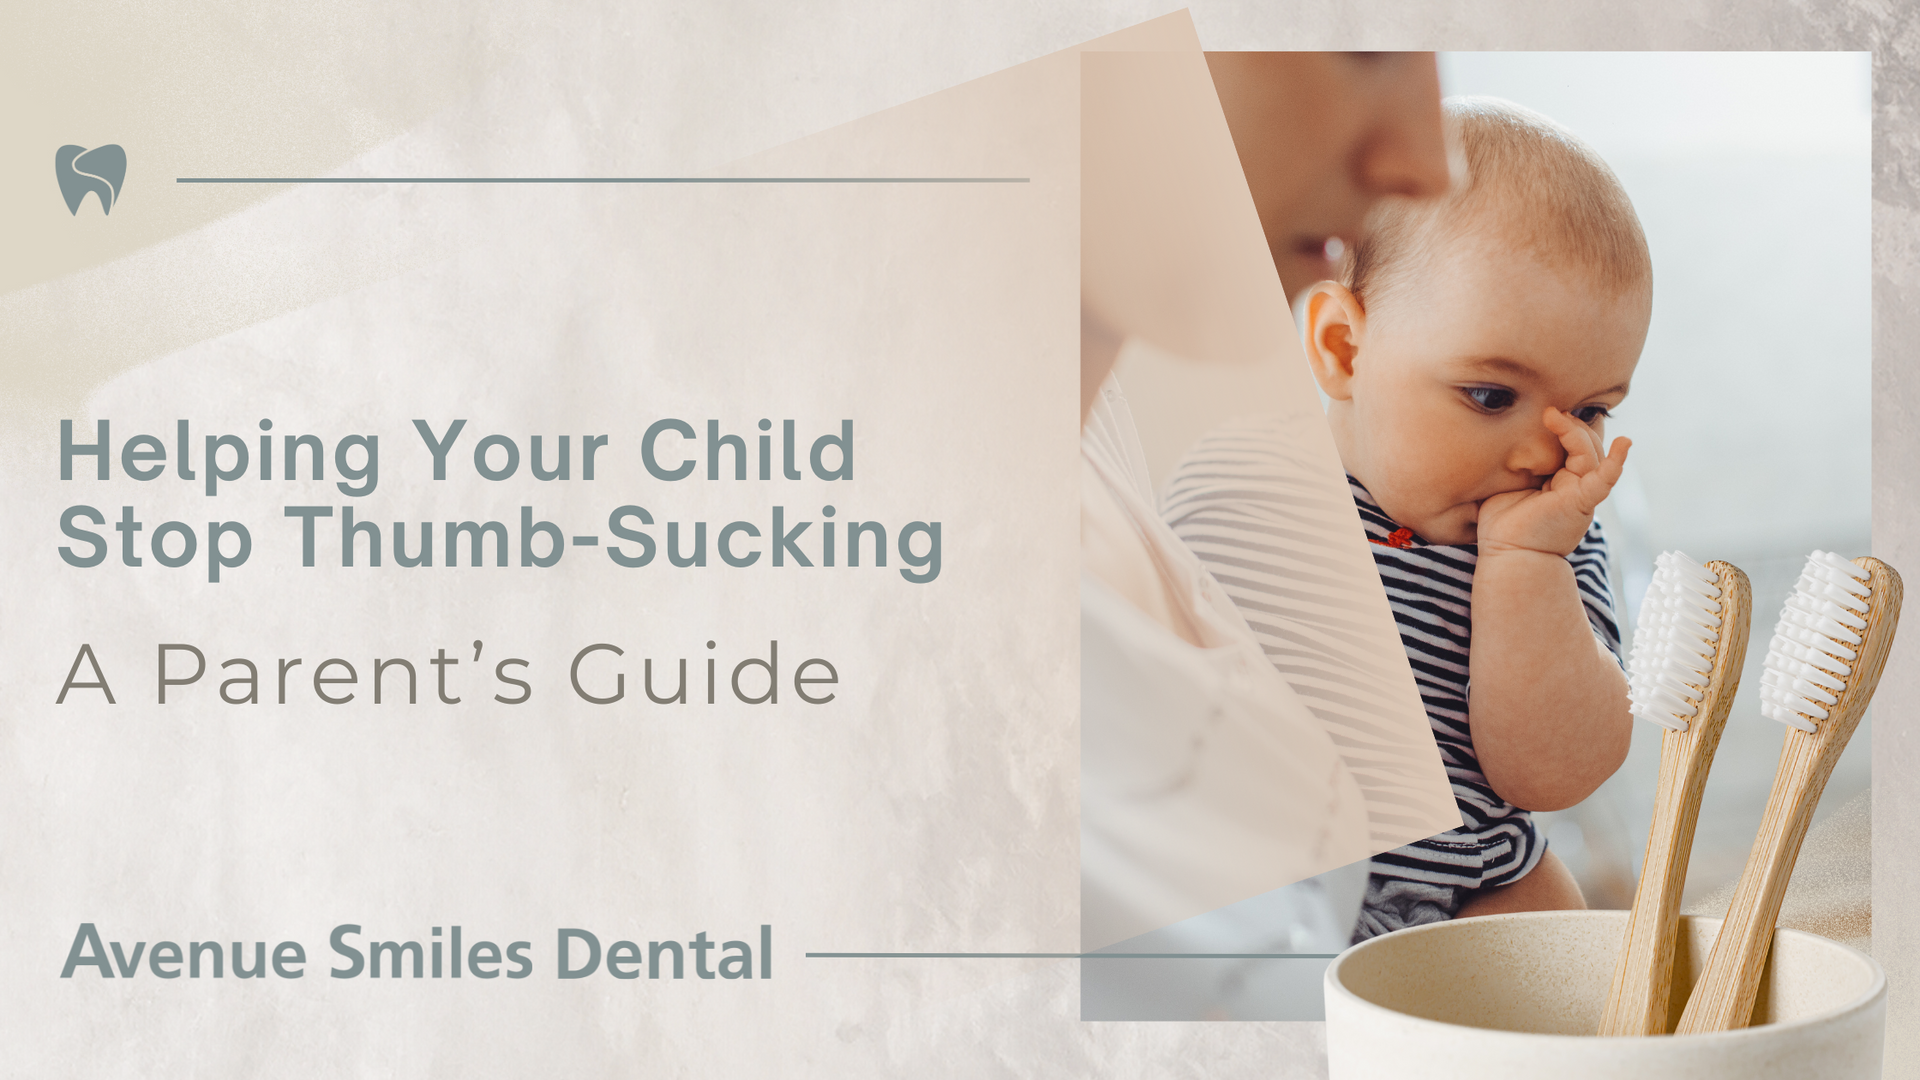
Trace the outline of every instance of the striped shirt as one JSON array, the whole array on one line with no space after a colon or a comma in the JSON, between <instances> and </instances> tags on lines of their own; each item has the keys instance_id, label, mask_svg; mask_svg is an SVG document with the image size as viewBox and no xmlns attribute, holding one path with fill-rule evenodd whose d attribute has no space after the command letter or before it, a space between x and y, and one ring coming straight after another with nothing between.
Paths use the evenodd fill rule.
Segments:
<instances>
[{"instance_id":1,"label":"striped shirt","mask_svg":"<svg viewBox=\"0 0 1920 1080\"><path fill-rule=\"evenodd\" d=\"M1432 545L1387 517L1361 485L1349 476L1349 486L1463 820L1462 827L1375 856L1356 940L1408 926L1452 918L1474 889L1511 883L1532 870L1546 849L1529 814L1505 801L1486 782L1472 744L1467 710L1472 582L1477 556L1475 545ZM1243 611L1275 664L1317 713L1331 695L1301 676L1328 663L1328 632L1276 636L1263 630L1256 613L1286 608L1297 586L1271 541L1288 533L1289 491L1271 478L1297 466L1272 420L1237 423L1208 435L1190 452L1169 482L1162 508L1176 532L1196 551ZM1611 601L1605 536L1596 520L1568 559L1595 635L1619 658L1620 639Z\"/></svg>"}]
</instances>

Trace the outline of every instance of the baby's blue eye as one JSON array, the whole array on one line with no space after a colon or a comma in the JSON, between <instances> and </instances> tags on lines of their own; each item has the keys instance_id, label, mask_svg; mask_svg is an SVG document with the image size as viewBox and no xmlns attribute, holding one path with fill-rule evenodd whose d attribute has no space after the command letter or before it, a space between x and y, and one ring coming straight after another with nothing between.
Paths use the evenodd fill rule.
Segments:
<instances>
[{"instance_id":1,"label":"baby's blue eye","mask_svg":"<svg viewBox=\"0 0 1920 1080\"><path fill-rule=\"evenodd\" d=\"M1518 396L1513 390L1501 387L1481 386L1471 386L1462 388L1464 394L1476 405L1489 412L1500 412L1513 405Z\"/></svg>"},{"instance_id":2,"label":"baby's blue eye","mask_svg":"<svg viewBox=\"0 0 1920 1080\"><path fill-rule=\"evenodd\" d=\"M1597 404L1582 407L1574 411L1573 415L1582 422L1590 425L1611 415L1607 406Z\"/></svg>"}]
</instances>

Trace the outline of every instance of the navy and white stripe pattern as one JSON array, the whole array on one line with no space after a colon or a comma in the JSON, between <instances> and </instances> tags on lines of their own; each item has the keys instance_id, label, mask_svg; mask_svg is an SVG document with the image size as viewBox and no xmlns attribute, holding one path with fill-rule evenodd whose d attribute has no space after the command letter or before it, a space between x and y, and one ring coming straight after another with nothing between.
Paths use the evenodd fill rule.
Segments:
<instances>
[{"instance_id":1,"label":"navy and white stripe pattern","mask_svg":"<svg viewBox=\"0 0 1920 1080\"><path fill-rule=\"evenodd\" d=\"M1473 889L1509 884L1532 870L1546 849L1529 814L1505 801L1487 784L1474 751L1468 720L1468 675L1472 579L1477 560L1476 545L1431 545L1385 516L1359 481L1348 479L1412 668L1464 820L1462 828L1376 856L1357 938L1453 917ZM1617 659L1622 652L1608 578L1606 541L1600 524L1595 520L1568 559L1591 626Z\"/></svg>"},{"instance_id":2,"label":"navy and white stripe pattern","mask_svg":"<svg viewBox=\"0 0 1920 1080\"><path fill-rule=\"evenodd\" d=\"M1467 716L1472 579L1478 552L1474 545L1431 545L1385 516L1362 486L1348 477L1350 489L1463 821L1461 827L1376 856L1356 939L1454 916L1473 889L1512 883L1534 868L1545 848L1530 815L1500 798L1487 783L1474 752ZM1287 451L1270 424L1243 424L1210 434L1184 461L1169 484L1164 509L1176 532L1196 551L1246 615L1274 664L1329 727L1340 711L1344 695L1329 686L1324 673L1353 666L1339 648L1337 619L1307 617L1326 624L1300 634L1298 554L1288 550L1289 521L1314 509L1289 507L1286 488L1269 481L1288 467ZM1595 635L1619 658L1620 638L1612 607L1605 537L1595 521L1568 559ZM1295 616L1292 632L1273 633L1263 616L1283 611ZM1348 751L1350 763L1366 785L1366 756Z\"/></svg>"},{"instance_id":3,"label":"navy and white stripe pattern","mask_svg":"<svg viewBox=\"0 0 1920 1080\"><path fill-rule=\"evenodd\" d=\"M1383 852L1455 827L1462 821L1387 603L1331 438L1317 410L1307 415L1258 417L1216 429L1181 462L1163 490L1162 516L1230 597L1268 658L1332 738L1365 797L1372 851Z\"/></svg>"}]
</instances>

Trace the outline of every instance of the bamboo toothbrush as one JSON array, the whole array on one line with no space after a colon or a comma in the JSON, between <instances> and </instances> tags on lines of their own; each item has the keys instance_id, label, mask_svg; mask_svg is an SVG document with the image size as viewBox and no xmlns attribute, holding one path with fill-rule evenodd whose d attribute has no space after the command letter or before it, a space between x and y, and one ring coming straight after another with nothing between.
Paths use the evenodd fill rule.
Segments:
<instances>
[{"instance_id":1,"label":"bamboo toothbrush","mask_svg":"<svg viewBox=\"0 0 1920 1080\"><path fill-rule=\"evenodd\" d=\"M1850 562L1832 553L1815 551L1783 610L1765 663L1761 713L1788 725L1779 766L1756 841L1703 971L1688 1002L1676 1032L1687 1034L1743 1028L1750 1023L1780 908L1798 851L1824 786L1874 692L1897 627L1902 598L1901 577L1889 566L1868 556Z\"/></svg>"},{"instance_id":2,"label":"bamboo toothbrush","mask_svg":"<svg viewBox=\"0 0 1920 1080\"><path fill-rule=\"evenodd\" d=\"M1637 621L1629 667L1632 712L1665 728L1654 814L1636 895L1598 1034L1610 1036L1666 1034L1679 907L1704 785L1736 691L1747 645L1751 605L1748 579L1739 569L1723 561L1700 565L1680 552L1662 553Z\"/></svg>"}]
</instances>

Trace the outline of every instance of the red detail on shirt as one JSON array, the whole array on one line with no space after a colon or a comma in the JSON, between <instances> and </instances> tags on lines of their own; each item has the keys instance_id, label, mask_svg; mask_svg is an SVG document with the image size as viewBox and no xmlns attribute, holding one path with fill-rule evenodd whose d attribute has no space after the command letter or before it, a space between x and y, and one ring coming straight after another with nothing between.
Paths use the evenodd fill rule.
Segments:
<instances>
[{"instance_id":1,"label":"red detail on shirt","mask_svg":"<svg viewBox=\"0 0 1920 1080\"><path fill-rule=\"evenodd\" d=\"M1389 534L1385 541L1369 538L1370 542L1384 546L1403 549L1412 547L1414 535L1410 529L1402 527Z\"/></svg>"}]
</instances>

